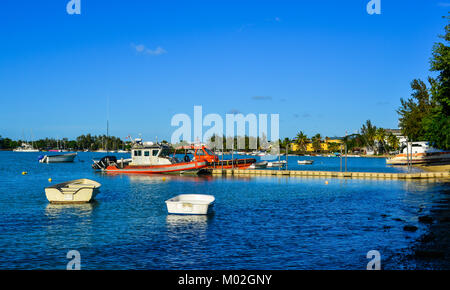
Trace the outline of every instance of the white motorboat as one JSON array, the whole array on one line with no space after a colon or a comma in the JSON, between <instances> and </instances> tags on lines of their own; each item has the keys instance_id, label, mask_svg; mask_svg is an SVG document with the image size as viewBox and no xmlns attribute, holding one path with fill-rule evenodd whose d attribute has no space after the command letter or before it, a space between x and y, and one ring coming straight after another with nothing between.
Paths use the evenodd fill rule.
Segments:
<instances>
[{"instance_id":1,"label":"white motorboat","mask_svg":"<svg viewBox=\"0 0 450 290\"><path fill-rule=\"evenodd\" d=\"M251 169L260 169L267 168L268 164L268 161L264 161L260 162L254 163L247 168Z\"/></svg>"},{"instance_id":2,"label":"white motorboat","mask_svg":"<svg viewBox=\"0 0 450 290\"><path fill-rule=\"evenodd\" d=\"M287 162L286 160L282 160L280 161L268 162L267 166L268 168L273 167L281 167L286 166Z\"/></svg>"},{"instance_id":3,"label":"white motorboat","mask_svg":"<svg viewBox=\"0 0 450 290\"><path fill-rule=\"evenodd\" d=\"M210 213L214 205L215 197L211 195L197 194L182 194L165 201L167 208L169 214L182 214L205 215Z\"/></svg>"},{"instance_id":4,"label":"white motorboat","mask_svg":"<svg viewBox=\"0 0 450 290\"><path fill-rule=\"evenodd\" d=\"M69 154L50 155L39 156L39 162L42 163L56 163L73 162L75 158L77 155L77 153L67 153Z\"/></svg>"},{"instance_id":5,"label":"white motorboat","mask_svg":"<svg viewBox=\"0 0 450 290\"><path fill-rule=\"evenodd\" d=\"M39 150L34 148L33 147L33 146L27 143L22 143L19 147L13 150L15 152L39 152Z\"/></svg>"},{"instance_id":6,"label":"white motorboat","mask_svg":"<svg viewBox=\"0 0 450 290\"><path fill-rule=\"evenodd\" d=\"M430 146L429 142L412 142L407 145L409 146L404 148L402 153L397 155L392 158L386 160L387 165L408 165L408 159L411 164L428 164L437 163L448 164L450 161L450 151L446 151L434 148Z\"/></svg>"},{"instance_id":7,"label":"white motorboat","mask_svg":"<svg viewBox=\"0 0 450 290\"><path fill-rule=\"evenodd\" d=\"M207 172L208 161L204 159L201 160L197 155L194 160L186 159L185 160L176 158L170 154L170 149L169 145L150 142L143 142L139 139L138 141L135 141L131 150L131 158L122 159L118 160L116 156L105 156L99 160L93 160L92 169L99 170L104 172L113 173L138 174L159 174L163 173L182 174L201 174Z\"/></svg>"},{"instance_id":8,"label":"white motorboat","mask_svg":"<svg viewBox=\"0 0 450 290\"><path fill-rule=\"evenodd\" d=\"M50 203L58 203L62 204L69 203L87 203L93 200L99 191L101 184L95 181L88 179L78 179L58 184L45 188L46 197Z\"/></svg>"},{"instance_id":9,"label":"white motorboat","mask_svg":"<svg viewBox=\"0 0 450 290\"><path fill-rule=\"evenodd\" d=\"M300 165L312 165L314 161L315 160L299 160L296 162Z\"/></svg>"}]
</instances>

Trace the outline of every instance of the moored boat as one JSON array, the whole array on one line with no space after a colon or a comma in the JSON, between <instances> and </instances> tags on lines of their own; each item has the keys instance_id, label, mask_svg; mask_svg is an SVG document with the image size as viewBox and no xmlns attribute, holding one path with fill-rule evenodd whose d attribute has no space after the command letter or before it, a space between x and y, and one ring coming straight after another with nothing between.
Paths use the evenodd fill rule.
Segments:
<instances>
[{"instance_id":1,"label":"moored boat","mask_svg":"<svg viewBox=\"0 0 450 290\"><path fill-rule=\"evenodd\" d=\"M45 188L45 193L47 198L50 203L87 203L92 201L95 197L99 191L101 184L95 181L88 179L78 179L76 180L69 181L62 183L56 184Z\"/></svg>"},{"instance_id":2,"label":"moored boat","mask_svg":"<svg viewBox=\"0 0 450 290\"><path fill-rule=\"evenodd\" d=\"M22 143L19 147L13 150L15 152L39 152L39 150L34 148L33 146L27 143Z\"/></svg>"},{"instance_id":3,"label":"moored boat","mask_svg":"<svg viewBox=\"0 0 450 290\"><path fill-rule=\"evenodd\" d=\"M402 153L398 154L391 158L386 160L387 165L407 165L408 161L412 164L432 164L439 163L446 164L450 163L450 151L446 151L434 148L430 146L429 142L411 142L408 146L404 148Z\"/></svg>"},{"instance_id":4,"label":"moored boat","mask_svg":"<svg viewBox=\"0 0 450 290\"><path fill-rule=\"evenodd\" d=\"M39 162L42 163L56 163L73 162L74 160L77 155L77 153L67 153L69 154L50 155L39 156Z\"/></svg>"},{"instance_id":5,"label":"moored boat","mask_svg":"<svg viewBox=\"0 0 450 290\"><path fill-rule=\"evenodd\" d=\"M267 168L268 164L268 161L260 161L262 162L258 162L253 164L248 168L253 169L262 169Z\"/></svg>"},{"instance_id":6,"label":"moored boat","mask_svg":"<svg viewBox=\"0 0 450 290\"><path fill-rule=\"evenodd\" d=\"M286 166L287 162L286 160L282 160L280 161L268 162L267 167L281 167Z\"/></svg>"},{"instance_id":7,"label":"moored boat","mask_svg":"<svg viewBox=\"0 0 450 290\"><path fill-rule=\"evenodd\" d=\"M176 150L185 150L185 156L188 154L193 156L193 159L197 161L206 161L208 165L208 169L220 168L227 169L233 169L231 168L240 169L245 169L249 168L252 164L256 162L256 158L247 158L224 160L220 160L219 157L204 145L190 145L186 146L182 146L177 148Z\"/></svg>"},{"instance_id":8,"label":"moored boat","mask_svg":"<svg viewBox=\"0 0 450 290\"><path fill-rule=\"evenodd\" d=\"M184 214L205 215L211 212L214 204L215 199L213 195L195 194L181 194L166 201L167 210L169 214Z\"/></svg>"},{"instance_id":9,"label":"moored boat","mask_svg":"<svg viewBox=\"0 0 450 290\"><path fill-rule=\"evenodd\" d=\"M313 164L314 160L299 160L296 162L300 165L309 165Z\"/></svg>"},{"instance_id":10,"label":"moored boat","mask_svg":"<svg viewBox=\"0 0 450 290\"><path fill-rule=\"evenodd\" d=\"M185 161L169 155L170 149L168 145L150 142L143 143L141 139L136 139L131 151L131 158L126 159L122 158L118 160L116 156L106 156L99 160L94 160L92 167L93 169L111 173L153 174L169 173L182 174L198 174L204 171L208 165L206 160L193 160Z\"/></svg>"}]
</instances>

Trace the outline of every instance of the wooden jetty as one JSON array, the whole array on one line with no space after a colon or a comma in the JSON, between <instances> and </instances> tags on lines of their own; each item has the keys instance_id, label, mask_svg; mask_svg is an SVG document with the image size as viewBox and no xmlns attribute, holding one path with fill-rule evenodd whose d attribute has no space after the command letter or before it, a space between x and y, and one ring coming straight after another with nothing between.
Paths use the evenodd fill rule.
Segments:
<instances>
[{"instance_id":1,"label":"wooden jetty","mask_svg":"<svg viewBox=\"0 0 450 290\"><path fill-rule=\"evenodd\" d=\"M347 172L325 171L315 171L293 170L251 170L247 169L243 170L239 169L212 169L212 175L241 176L270 176L313 177L343 178L360 179L403 179L407 180L414 179L443 179L450 178L450 172L432 172L410 173L391 173L369 172Z\"/></svg>"}]
</instances>

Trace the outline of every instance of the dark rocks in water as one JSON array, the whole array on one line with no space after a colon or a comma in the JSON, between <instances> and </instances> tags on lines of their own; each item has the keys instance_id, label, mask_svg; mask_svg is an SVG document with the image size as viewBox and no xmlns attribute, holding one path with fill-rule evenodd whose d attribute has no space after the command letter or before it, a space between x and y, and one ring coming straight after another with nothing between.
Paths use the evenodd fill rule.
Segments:
<instances>
[{"instance_id":1,"label":"dark rocks in water","mask_svg":"<svg viewBox=\"0 0 450 290\"><path fill-rule=\"evenodd\" d=\"M450 217L445 217L441 219L440 222L445 223L450 222Z\"/></svg>"},{"instance_id":2,"label":"dark rocks in water","mask_svg":"<svg viewBox=\"0 0 450 290\"><path fill-rule=\"evenodd\" d=\"M418 227L410 225L407 225L403 227L403 230L406 231L410 232L414 232L418 230Z\"/></svg>"},{"instance_id":3,"label":"dark rocks in water","mask_svg":"<svg viewBox=\"0 0 450 290\"><path fill-rule=\"evenodd\" d=\"M415 256L419 258L425 258L436 259L443 258L445 257L445 253L441 251L427 250L416 250L415 252Z\"/></svg>"},{"instance_id":4,"label":"dark rocks in water","mask_svg":"<svg viewBox=\"0 0 450 290\"><path fill-rule=\"evenodd\" d=\"M435 235L432 233L431 233L423 235L420 239L420 242L424 243L428 243L433 241L434 239L435 241Z\"/></svg>"},{"instance_id":5,"label":"dark rocks in water","mask_svg":"<svg viewBox=\"0 0 450 290\"><path fill-rule=\"evenodd\" d=\"M418 218L419 222L427 224L429 224L433 223L433 218L429 216L422 216Z\"/></svg>"}]
</instances>

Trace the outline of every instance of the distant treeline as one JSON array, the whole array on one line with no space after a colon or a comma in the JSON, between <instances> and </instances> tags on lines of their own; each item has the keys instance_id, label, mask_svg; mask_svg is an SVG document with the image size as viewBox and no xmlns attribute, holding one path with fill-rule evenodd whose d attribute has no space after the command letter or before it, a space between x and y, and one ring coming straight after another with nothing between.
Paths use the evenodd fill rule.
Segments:
<instances>
[{"instance_id":1,"label":"distant treeline","mask_svg":"<svg viewBox=\"0 0 450 290\"><path fill-rule=\"evenodd\" d=\"M69 140L68 138L64 138L60 140L52 138L41 139L31 142L27 142L33 145L34 148L43 150L54 149L91 150L107 149L110 150L126 149L131 147L131 142L124 142L119 138L114 136L98 135L94 135L88 134L79 136L74 140ZM18 147L23 143L27 143L26 141L22 140L13 140L9 138L0 138L0 149L14 149Z\"/></svg>"}]
</instances>

